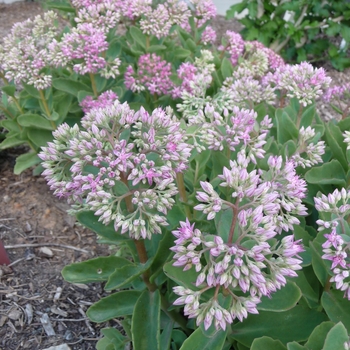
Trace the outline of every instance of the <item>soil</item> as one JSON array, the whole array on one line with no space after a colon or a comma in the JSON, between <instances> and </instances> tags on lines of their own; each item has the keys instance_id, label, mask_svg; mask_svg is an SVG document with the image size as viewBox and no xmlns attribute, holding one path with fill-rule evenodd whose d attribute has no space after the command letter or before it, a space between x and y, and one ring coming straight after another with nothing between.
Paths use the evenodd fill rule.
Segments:
<instances>
[{"instance_id":1,"label":"soil","mask_svg":"<svg viewBox=\"0 0 350 350\"><path fill-rule=\"evenodd\" d=\"M0 152L0 239L5 244L12 267L0 267L0 350L28 349L33 350L42 350L54 345L67 344L72 349L95 349L96 341L101 337L100 329L109 326L118 326L118 320L113 320L107 323L99 324L90 323L86 317L85 312L89 306L106 294L100 284L92 284L88 286L70 284L64 281L60 272L65 265L101 255L108 255L108 247L96 243L96 234L79 226L66 212L68 205L53 196L43 178L32 176L31 170L26 171L19 176L13 174L15 157L24 152L25 148L17 148ZM0 4L0 43L5 35L9 33L13 23L25 20L43 12L39 2L20 2L9 5ZM219 17L214 24L220 34L228 29L238 31L242 28L237 21L225 21L223 17ZM340 73L327 66L328 74L333 78L335 85L349 81L349 70ZM55 335L48 335L45 329L46 323L42 319L48 317ZM325 118L333 117L330 110L319 104L319 110Z\"/></svg>"}]
</instances>

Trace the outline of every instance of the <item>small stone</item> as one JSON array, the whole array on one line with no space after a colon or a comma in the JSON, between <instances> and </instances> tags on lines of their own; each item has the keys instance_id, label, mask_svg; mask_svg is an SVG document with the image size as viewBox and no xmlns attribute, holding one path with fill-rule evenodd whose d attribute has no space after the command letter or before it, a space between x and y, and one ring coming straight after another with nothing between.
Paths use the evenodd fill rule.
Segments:
<instances>
[{"instance_id":1,"label":"small stone","mask_svg":"<svg viewBox=\"0 0 350 350\"><path fill-rule=\"evenodd\" d=\"M40 256L44 257L48 257L49 258L53 257L54 254L53 254L52 250L47 247L41 247L40 246L39 251Z\"/></svg>"},{"instance_id":2,"label":"small stone","mask_svg":"<svg viewBox=\"0 0 350 350\"><path fill-rule=\"evenodd\" d=\"M8 203L10 201L10 197L8 195L4 195L6 196L3 196L3 201L4 203Z\"/></svg>"}]
</instances>

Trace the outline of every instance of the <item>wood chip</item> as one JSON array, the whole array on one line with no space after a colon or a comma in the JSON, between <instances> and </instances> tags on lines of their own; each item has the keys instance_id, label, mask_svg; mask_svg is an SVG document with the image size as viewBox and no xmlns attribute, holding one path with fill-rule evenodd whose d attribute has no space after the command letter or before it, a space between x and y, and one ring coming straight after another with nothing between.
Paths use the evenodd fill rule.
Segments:
<instances>
[{"instance_id":1,"label":"wood chip","mask_svg":"<svg viewBox=\"0 0 350 350\"><path fill-rule=\"evenodd\" d=\"M86 284L76 283L72 283L73 285L81 289L87 290L88 288L89 290L89 286L85 285Z\"/></svg>"},{"instance_id":2,"label":"wood chip","mask_svg":"<svg viewBox=\"0 0 350 350\"><path fill-rule=\"evenodd\" d=\"M5 275L13 273L13 271L11 267L4 265L0 265L0 278Z\"/></svg>"},{"instance_id":3,"label":"wood chip","mask_svg":"<svg viewBox=\"0 0 350 350\"><path fill-rule=\"evenodd\" d=\"M40 320L45 331L48 336L54 336L56 334L52 326L51 322L47 313L44 313L40 318Z\"/></svg>"},{"instance_id":4,"label":"wood chip","mask_svg":"<svg viewBox=\"0 0 350 350\"><path fill-rule=\"evenodd\" d=\"M0 327L2 327L5 323L7 319L7 316L5 315L1 315L0 318Z\"/></svg>"},{"instance_id":5,"label":"wood chip","mask_svg":"<svg viewBox=\"0 0 350 350\"><path fill-rule=\"evenodd\" d=\"M53 298L54 302L55 302L60 299L61 294L63 289L61 287L57 287L56 292Z\"/></svg>"},{"instance_id":6,"label":"wood chip","mask_svg":"<svg viewBox=\"0 0 350 350\"><path fill-rule=\"evenodd\" d=\"M12 320L18 320L21 316L21 312L20 310L16 308L12 308L10 312L8 313L8 317Z\"/></svg>"},{"instance_id":7,"label":"wood chip","mask_svg":"<svg viewBox=\"0 0 350 350\"><path fill-rule=\"evenodd\" d=\"M66 311L62 310L55 306L52 306L50 309L52 313L65 317L69 316L68 315L68 313Z\"/></svg>"},{"instance_id":8,"label":"wood chip","mask_svg":"<svg viewBox=\"0 0 350 350\"><path fill-rule=\"evenodd\" d=\"M31 324L31 323L33 319L33 309L31 304L27 303L25 308L25 312L27 317L27 323L30 324Z\"/></svg>"},{"instance_id":9,"label":"wood chip","mask_svg":"<svg viewBox=\"0 0 350 350\"><path fill-rule=\"evenodd\" d=\"M71 350L71 348L66 344L60 344L62 345L53 346L49 348L43 349L44 350Z\"/></svg>"}]
</instances>

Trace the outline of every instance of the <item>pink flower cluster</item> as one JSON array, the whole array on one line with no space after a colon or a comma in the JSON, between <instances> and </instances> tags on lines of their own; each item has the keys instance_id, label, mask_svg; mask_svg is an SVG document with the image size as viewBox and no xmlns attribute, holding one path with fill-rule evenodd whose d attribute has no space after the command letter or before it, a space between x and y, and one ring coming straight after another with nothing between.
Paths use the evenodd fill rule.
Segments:
<instances>
[{"instance_id":1,"label":"pink flower cluster","mask_svg":"<svg viewBox=\"0 0 350 350\"><path fill-rule=\"evenodd\" d=\"M113 223L116 230L123 234L127 233L132 239L151 238L152 234L161 234L161 226L167 226L166 215L174 203L173 197L177 192L175 184L176 173L186 170L192 146L186 143L186 135L180 127L180 123L170 110L156 109L150 114L142 108L136 113L126 103L120 104L118 100L111 102L114 93L106 92L101 99L93 102L89 97L85 103L90 110L82 120L83 131L77 125L70 127L66 124L61 124L53 134L55 139L43 148L39 156L43 161L44 175L55 195L67 198L74 203L76 209L92 210L103 224ZM131 130L130 136L127 141L124 136ZM108 103L103 107L94 109L104 102ZM93 169L90 173L87 169Z\"/></svg>"},{"instance_id":2,"label":"pink flower cluster","mask_svg":"<svg viewBox=\"0 0 350 350\"><path fill-rule=\"evenodd\" d=\"M285 65L285 63L282 57L274 52L272 49L266 47L261 43L257 41L253 41L248 44L253 45L254 48L261 50L267 55L268 59L269 68L272 70L276 70L277 68Z\"/></svg>"},{"instance_id":3,"label":"pink flower cluster","mask_svg":"<svg viewBox=\"0 0 350 350\"><path fill-rule=\"evenodd\" d=\"M319 219L317 223L319 227L318 232L327 231L330 232L323 235L327 239L322 245L324 254L321 258L331 261L332 278L330 278L330 282L335 282L335 288L344 291L344 297L350 300L350 246L348 237L349 233L344 223L350 214L350 191L343 188L339 191L337 188L333 193L328 194L328 196L322 194L322 195L314 198L315 203L315 207L321 215L324 213L332 213L332 219Z\"/></svg>"},{"instance_id":4,"label":"pink flower cluster","mask_svg":"<svg viewBox=\"0 0 350 350\"><path fill-rule=\"evenodd\" d=\"M58 27L54 24L58 17L53 11L49 11L42 16L36 16L34 20L27 20L21 23L16 23L13 27L10 34L4 38L4 44L0 48L0 72L4 74L5 78L9 81L13 81L17 84L23 83L33 85L36 89L41 90L51 86L52 76L42 69L51 65L49 45L52 40L59 32Z\"/></svg>"},{"instance_id":5,"label":"pink flower cluster","mask_svg":"<svg viewBox=\"0 0 350 350\"><path fill-rule=\"evenodd\" d=\"M239 56L240 58L243 53L245 48L245 43L241 35L232 31L229 30L225 32L224 38L226 42L225 48L224 46L219 46L218 50L223 51L227 51L230 55L230 59L233 66L235 66L238 62Z\"/></svg>"},{"instance_id":6,"label":"pink flower cluster","mask_svg":"<svg viewBox=\"0 0 350 350\"><path fill-rule=\"evenodd\" d=\"M326 103L330 103L333 99L336 100L342 100L346 97L348 97L350 90L350 84L348 83L341 86L333 86L328 88L325 92L322 98Z\"/></svg>"},{"instance_id":7,"label":"pink flower cluster","mask_svg":"<svg viewBox=\"0 0 350 350\"><path fill-rule=\"evenodd\" d=\"M315 68L310 64L306 62L295 65L286 65L278 67L272 77L278 89L285 89L287 92L287 96L291 98L295 97L305 106L309 105L316 99L322 96L324 90L328 88L331 82L331 78L327 76L325 70L322 68Z\"/></svg>"},{"instance_id":8,"label":"pink flower cluster","mask_svg":"<svg viewBox=\"0 0 350 350\"><path fill-rule=\"evenodd\" d=\"M154 53L150 54L145 54L139 57L137 68L138 68L136 73L132 67L133 66L128 66L125 75L125 84L127 88L135 92L147 89L152 94L161 95L170 93L173 88L173 84L170 78L172 73L171 68L171 64L162 59L162 58Z\"/></svg>"},{"instance_id":9,"label":"pink flower cluster","mask_svg":"<svg viewBox=\"0 0 350 350\"><path fill-rule=\"evenodd\" d=\"M105 59L102 57L102 53L108 49L108 43L106 39L106 35L103 30L98 29L90 23L83 23L72 29L72 32L64 35L60 47L62 52L67 59L73 61L77 60L78 62L73 65L73 69L79 74L94 73L105 67L106 63Z\"/></svg>"},{"instance_id":10,"label":"pink flower cluster","mask_svg":"<svg viewBox=\"0 0 350 350\"><path fill-rule=\"evenodd\" d=\"M98 96L98 97L95 101L92 96L88 95L81 101L80 105L82 109L85 114L89 112L93 109L104 108L113 105L114 101L118 99L118 98L117 94L112 91L107 91Z\"/></svg>"},{"instance_id":11,"label":"pink flower cluster","mask_svg":"<svg viewBox=\"0 0 350 350\"><path fill-rule=\"evenodd\" d=\"M202 41L204 45L213 44L215 41L217 36L215 31L211 26L207 26L202 33L201 37L201 41Z\"/></svg>"},{"instance_id":12,"label":"pink flower cluster","mask_svg":"<svg viewBox=\"0 0 350 350\"><path fill-rule=\"evenodd\" d=\"M194 288L175 287L174 291L179 297L174 304L179 305L185 304L184 313L190 318L197 318L197 325L203 322L206 330L214 322L215 328L223 330L237 318L241 321L251 313L258 313L257 306L263 296L269 296L287 283L286 277L298 276L295 271L301 269L301 259L299 255L303 250L300 240L295 240L293 235L287 235L277 244L271 240L283 231L287 232L300 222L295 215L307 215L306 208L301 202L306 192L306 183L296 174L294 165L292 161L283 162L281 157L270 157L268 161L271 170L265 172L258 169L248 171L249 159L240 151L236 160L230 163L231 169L224 167L223 174L218 176L221 181L221 186L232 192L233 203L221 199L218 193L209 182L201 182L202 191L198 191L196 197L201 203L193 208L207 214L207 220L212 220L220 210L232 210L232 221L226 243L221 235L202 232L187 220L180 223L180 227L172 232L176 236L175 246L170 249L175 252L173 265L188 270L193 267L198 274ZM217 296L222 287L230 297L230 305L225 307L219 303ZM201 294L210 289L215 289L214 296L207 301L202 301Z\"/></svg>"},{"instance_id":13,"label":"pink flower cluster","mask_svg":"<svg viewBox=\"0 0 350 350\"><path fill-rule=\"evenodd\" d=\"M195 13L196 17L200 17L194 21L196 21L197 28L203 26L206 22L216 17L217 11L217 10L212 0L191 0L191 1L195 6Z\"/></svg>"}]
</instances>

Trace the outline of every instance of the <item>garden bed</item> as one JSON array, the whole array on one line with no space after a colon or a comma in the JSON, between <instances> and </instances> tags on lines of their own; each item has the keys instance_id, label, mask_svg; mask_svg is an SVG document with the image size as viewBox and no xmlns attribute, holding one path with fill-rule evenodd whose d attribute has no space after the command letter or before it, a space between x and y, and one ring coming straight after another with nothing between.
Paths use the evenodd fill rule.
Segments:
<instances>
[{"instance_id":1,"label":"garden bed","mask_svg":"<svg viewBox=\"0 0 350 350\"><path fill-rule=\"evenodd\" d=\"M0 238L8 248L9 257L13 264L11 268L0 267L0 347L7 350L18 349L45 349L51 346L67 343L71 349L93 349L100 336L100 329L108 325L90 323L85 314L88 307L106 294L100 284L90 286L69 284L63 281L60 272L66 264L85 260L94 256L109 254L108 247L96 244L96 234L76 225L75 220L66 213L68 205L54 197L48 188L44 179L40 177L33 177L30 170L26 171L19 176L13 175L14 158L26 149L18 148L0 152ZM32 2L0 4L0 41L10 30L13 23L27 19L43 12L39 4ZM239 31L240 24L233 21L226 21L220 16L215 23L219 39L227 29ZM326 69L336 85L350 82L349 70L339 73L327 65ZM332 118L332 112L320 103L318 107L323 118ZM55 334L50 336L44 320L46 314ZM117 321L110 321L108 326L117 326Z\"/></svg>"}]
</instances>

